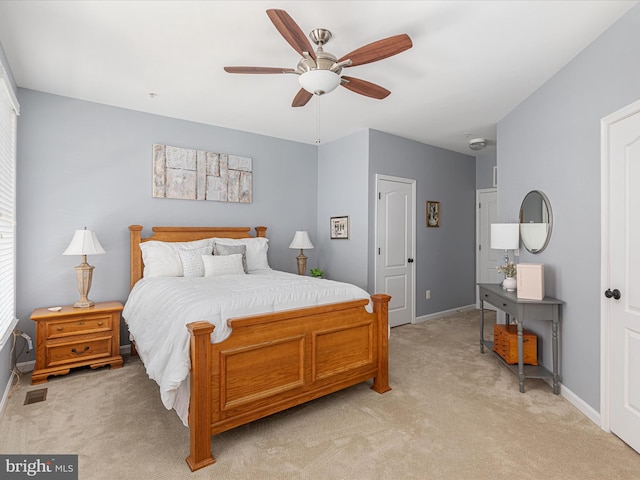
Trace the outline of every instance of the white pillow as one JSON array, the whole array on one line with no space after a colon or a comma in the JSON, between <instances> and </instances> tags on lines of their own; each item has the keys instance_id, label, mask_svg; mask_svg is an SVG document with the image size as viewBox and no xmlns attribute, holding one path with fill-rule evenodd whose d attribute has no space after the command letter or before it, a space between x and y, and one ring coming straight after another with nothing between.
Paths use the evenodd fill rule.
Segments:
<instances>
[{"instance_id":1,"label":"white pillow","mask_svg":"<svg viewBox=\"0 0 640 480\"><path fill-rule=\"evenodd\" d=\"M214 242L213 245L213 255L220 255L241 254L242 258L243 266L245 273L248 273L248 270L246 256L246 245L227 245Z\"/></svg>"},{"instance_id":2,"label":"white pillow","mask_svg":"<svg viewBox=\"0 0 640 480\"><path fill-rule=\"evenodd\" d=\"M232 254L230 255L204 255L201 257L204 265L204 277L237 274L245 274L242 262L242 254Z\"/></svg>"},{"instance_id":3,"label":"white pillow","mask_svg":"<svg viewBox=\"0 0 640 480\"><path fill-rule=\"evenodd\" d=\"M182 276L182 265L179 257L176 251L170 247L168 243L156 241L149 241L140 244L144 266L143 277L149 277Z\"/></svg>"},{"instance_id":4,"label":"white pillow","mask_svg":"<svg viewBox=\"0 0 640 480\"><path fill-rule=\"evenodd\" d=\"M246 254L247 268L249 272L262 269L270 269L267 258L268 244L268 239L263 237L258 237L256 238L243 238L239 239L219 238L214 239L215 242L223 245L246 245Z\"/></svg>"},{"instance_id":5,"label":"white pillow","mask_svg":"<svg viewBox=\"0 0 640 480\"><path fill-rule=\"evenodd\" d=\"M181 260L178 251L184 249L190 249L208 247L210 254L213 242L212 238L188 242L173 242L151 241L140 243L144 268L143 277L175 277L183 275L183 269Z\"/></svg>"},{"instance_id":6,"label":"white pillow","mask_svg":"<svg viewBox=\"0 0 640 480\"><path fill-rule=\"evenodd\" d=\"M201 247L203 248L189 249L182 249L178 251L179 256L182 264L183 274L184 277L203 277L205 272L204 265L202 258L205 255L211 255L211 250L207 247Z\"/></svg>"}]
</instances>

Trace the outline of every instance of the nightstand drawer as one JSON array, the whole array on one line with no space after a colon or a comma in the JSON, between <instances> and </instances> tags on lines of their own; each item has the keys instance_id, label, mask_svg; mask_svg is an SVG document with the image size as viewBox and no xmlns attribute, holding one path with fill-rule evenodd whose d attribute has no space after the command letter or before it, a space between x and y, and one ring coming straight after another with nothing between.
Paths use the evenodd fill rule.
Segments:
<instances>
[{"instance_id":1,"label":"nightstand drawer","mask_svg":"<svg viewBox=\"0 0 640 480\"><path fill-rule=\"evenodd\" d=\"M112 315L96 315L88 317L47 322L45 335L47 339L52 339L75 335L102 332L106 331L109 332L112 330Z\"/></svg>"},{"instance_id":2,"label":"nightstand drawer","mask_svg":"<svg viewBox=\"0 0 640 480\"><path fill-rule=\"evenodd\" d=\"M61 344L52 344L46 346L47 367L51 367L64 364L68 364L76 361L84 361L104 357L110 357L112 354L111 350L112 338L111 336L88 339L80 341Z\"/></svg>"}]
</instances>

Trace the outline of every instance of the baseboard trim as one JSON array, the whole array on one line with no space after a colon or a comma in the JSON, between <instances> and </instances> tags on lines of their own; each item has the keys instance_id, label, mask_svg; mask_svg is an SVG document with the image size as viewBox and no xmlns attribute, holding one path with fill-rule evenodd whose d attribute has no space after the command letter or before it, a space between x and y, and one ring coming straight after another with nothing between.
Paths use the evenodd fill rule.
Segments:
<instances>
[{"instance_id":1,"label":"baseboard trim","mask_svg":"<svg viewBox=\"0 0 640 480\"><path fill-rule=\"evenodd\" d=\"M476 308L475 304L471 304L465 306L443 311L421 316L416 318L415 323L418 323L443 317L451 316L456 314L471 310L475 310Z\"/></svg>"},{"instance_id":2,"label":"baseboard trim","mask_svg":"<svg viewBox=\"0 0 640 480\"><path fill-rule=\"evenodd\" d=\"M0 419L3 416L11 389L12 387L12 383L13 377L11 374L10 376L6 386L1 400L0 401Z\"/></svg>"},{"instance_id":3,"label":"baseboard trim","mask_svg":"<svg viewBox=\"0 0 640 480\"><path fill-rule=\"evenodd\" d=\"M563 398L564 398L582 413L590 420L599 427L601 428L601 422L600 413L594 409L589 405L585 402L578 396L561 383L560 385L561 388L560 393ZM552 380L548 378L548 383L552 386Z\"/></svg>"},{"instance_id":4,"label":"baseboard trim","mask_svg":"<svg viewBox=\"0 0 640 480\"><path fill-rule=\"evenodd\" d=\"M21 371L26 371L30 373L35 367L35 360L30 360L32 361L21 362L16 364L16 365L20 370Z\"/></svg>"}]
</instances>

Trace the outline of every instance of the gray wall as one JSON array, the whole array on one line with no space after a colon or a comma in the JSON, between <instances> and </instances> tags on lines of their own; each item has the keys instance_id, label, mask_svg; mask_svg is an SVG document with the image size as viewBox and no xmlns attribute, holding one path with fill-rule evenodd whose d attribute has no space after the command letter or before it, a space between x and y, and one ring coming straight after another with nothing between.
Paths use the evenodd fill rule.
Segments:
<instances>
[{"instance_id":1,"label":"gray wall","mask_svg":"<svg viewBox=\"0 0 640 480\"><path fill-rule=\"evenodd\" d=\"M417 180L416 231L416 317L475 304L475 158L370 129L369 146L369 191L376 192L376 174L383 174ZM441 201L441 226L437 228L426 228L426 200ZM375 195L369 195L369 224L375 225ZM369 255L369 285L374 286L374 255ZM369 250L373 252L375 233L372 226L369 230ZM431 300L424 299L426 289L431 289Z\"/></svg>"},{"instance_id":2,"label":"gray wall","mask_svg":"<svg viewBox=\"0 0 640 480\"><path fill-rule=\"evenodd\" d=\"M81 258L61 256L76 229L87 227L95 231L107 254L88 257L89 263L95 266L93 283L89 297L95 301L126 300L128 293L128 224L142 224L147 235L153 225L182 225L267 226L270 241L269 262L274 269L295 272L297 252L287 248L296 229L308 229L313 239L316 235L317 187L317 150L314 146L97 104L19 88L18 95L23 110L19 122L17 200L18 229L17 276L17 312L21 321L18 327L33 335L35 328L29 318L32 308L73 303L78 298L74 268ZM152 144L159 143L253 157L253 204L239 204L152 198ZM128 343L124 327L120 343Z\"/></svg>"},{"instance_id":3,"label":"gray wall","mask_svg":"<svg viewBox=\"0 0 640 480\"><path fill-rule=\"evenodd\" d=\"M368 202L369 193L368 176L369 150L368 140L369 136L368 129L338 140L320 145L318 163L318 205L317 228L318 234L316 241L319 248L319 257L318 264L326 273L327 278L340 279L357 285L372 293L373 284L369 285L367 279L369 253L367 247L369 227ZM330 239L329 230L329 221L332 216L349 216L350 222L349 239Z\"/></svg>"},{"instance_id":4,"label":"gray wall","mask_svg":"<svg viewBox=\"0 0 640 480\"><path fill-rule=\"evenodd\" d=\"M0 351L0 401L4 394L6 385L9 383L10 377L11 360L10 356L12 337L9 337L9 339L5 345ZM14 92L16 91L15 81L8 62L1 44L0 45L0 61L4 67Z\"/></svg>"},{"instance_id":5,"label":"gray wall","mask_svg":"<svg viewBox=\"0 0 640 480\"><path fill-rule=\"evenodd\" d=\"M521 250L520 262L540 262L545 264L545 278L547 294L564 300L561 331L561 364L563 384L595 410L600 410L600 263L601 234L600 221L600 119L640 98L640 6L636 6L581 53L549 81L498 124L498 166L499 172L498 215L503 220L516 218L522 200L529 190L538 189L546 193L550 200L554 218L553 234L548 247L541 254L533 255ZM544 328L544 363L550 362L549 335Z\"/></svg>"},{"instance_id":6,"label":"gray wall","mask_svg":"<svg viewBox=\"0 0 640 480\"><path fill-rule=\"evenodd\" d=\"M476 189L485 189L494 188L493 181L493 167L497 165L497 150L495 145L489 144L485 149L477 152L472 152L476 157Z\"/></svg>"}]
</instances>

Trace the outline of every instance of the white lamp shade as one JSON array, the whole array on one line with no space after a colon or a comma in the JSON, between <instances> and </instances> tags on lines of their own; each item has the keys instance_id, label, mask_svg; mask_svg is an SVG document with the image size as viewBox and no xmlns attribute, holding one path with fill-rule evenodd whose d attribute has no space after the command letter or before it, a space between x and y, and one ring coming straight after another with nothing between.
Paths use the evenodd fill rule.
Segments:
<instances>
[{"instance_id":1,"label":"white lamp shade","mask_svg":"<svg viewBox=\"0 0 640 480\"><path fill-rule=\"evenodd\" d=\"M105 251L99 242L94 232L85 229L83 230L76 230L70 244L63 253L63 255L89 255L102 254L106 253Z\"/></svg>"},{"instance_id":2,"label":"white lamp shade","mask_svg":"<svg viewBox=\"0 0 640 480\"><path fill-rule=\"evenodd\" d=\"M504 223L500 224L491 224L491 248L506 250L519 248L519 237L520 225L516 223Z\"/></svg>"},{"instance_id":3,"label":"white lamp shade","mask_svg":"<svg viewBox=\"0 0 640 480\"><path fill-rule=\"evenodd\" d=\"M341 84L341 79L339 75L329 70L311 70L304 73L299 76L299 85L310 93L319 95L328 93L336 89Z\"/></svg>"},{"instance_id":4,"label":"white lamp shade","mask_svg":"<svg viewBox=\"0 0 640 480\"><path fill-rule=\"evenodd\" d=\"M293 239L288 248L295 249L313 249L314 247L310 240L309 236L307 231L296 231Z\"/></svg>"}]
</instances>

